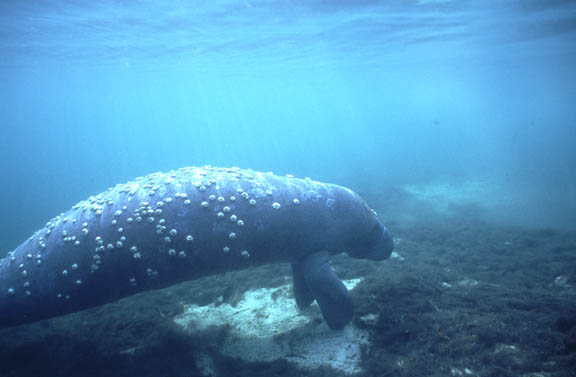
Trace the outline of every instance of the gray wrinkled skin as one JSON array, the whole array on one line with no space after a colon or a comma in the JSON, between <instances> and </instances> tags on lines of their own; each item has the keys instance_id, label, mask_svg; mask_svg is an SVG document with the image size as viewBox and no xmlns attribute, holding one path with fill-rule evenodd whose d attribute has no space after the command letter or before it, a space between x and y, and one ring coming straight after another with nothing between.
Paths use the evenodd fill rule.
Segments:
<instances>
[{"instance_id":1,"label":"gray wrinkled skin","mask_svg":"<svg viewBox=\"0 0 576 377\"><path fill-rule=\"evenodd\" d=\"M392 250L392 239L373 212L357 194L341 186L235 168L185 168L165 173L155 173L112 188L77 204L70 210L54 218L0 262L0 328L48 318L100 305L139 292L166 287L176 283L216 273L271 263L284 262L296 265L304 258L318 252L327 251L331 254L345 252L354 257L378 260L387 258Z\"/></svg>"}]
</instances>

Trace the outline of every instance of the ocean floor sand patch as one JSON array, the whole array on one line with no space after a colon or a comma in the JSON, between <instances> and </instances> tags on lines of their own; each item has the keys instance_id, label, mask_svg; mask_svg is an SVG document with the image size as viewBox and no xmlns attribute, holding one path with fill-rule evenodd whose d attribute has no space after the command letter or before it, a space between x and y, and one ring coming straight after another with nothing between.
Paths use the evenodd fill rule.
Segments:
<instances>
[{"instance_id":1,"label":"ocean floor sand patch","mask_svg":"<svg viewBox=\"0 0 576 377\"><path fill-rule=\"evenodd\" d=\"M174 321L192 335L196 336L214 326L229 326L229 332L221 347L221 351L225 356L236 357L249 362L258 362L271 361L282 358L294 363L303 368L330 367L349 374L354 374L360 372L361 345L368 344L368 332L351 325L340 331L332 331L321 319L321 313L316 303L302 313L298 311L291 293L292 286L287 284L278 287L256 289L245 292L244 297L233 306L227 303L215 303L205 306L187 305L184 313L175 317ZM362 279L351 279L344 282L348 289L353 289ZM211 365L204 357L204 365Z\"/></svg>"}]
</instances>

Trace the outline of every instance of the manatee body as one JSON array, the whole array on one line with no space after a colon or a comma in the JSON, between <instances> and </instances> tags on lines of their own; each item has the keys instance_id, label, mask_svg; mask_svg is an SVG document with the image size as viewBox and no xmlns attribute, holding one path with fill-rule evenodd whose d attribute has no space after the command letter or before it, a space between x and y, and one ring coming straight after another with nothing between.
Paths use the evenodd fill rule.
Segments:
<instances>
[{"instance_id":1,"label":"manatee body","mask_svg":"<svg viewBox=\"0 0 576 377\"><path fill-rule=\"evenodd\" d=\"M345 252L353 257L377 260L388 258L393 248L392 239L375 214L356 193L341 186L235 168L216 168L208 166L201 168L185 168L165 173L155 173L112 188L77 204L68 211L52 219L40 230L0 261L0 328L44 319L104 304L139 292L166 287L176 283L207 275L270 263L285 262L292 264L296 302L301 309L317 300L329 327L336 329L344 327L352 318L354 308L349 294L330 266L330 254Z\"/></svg>"}]
</instances>

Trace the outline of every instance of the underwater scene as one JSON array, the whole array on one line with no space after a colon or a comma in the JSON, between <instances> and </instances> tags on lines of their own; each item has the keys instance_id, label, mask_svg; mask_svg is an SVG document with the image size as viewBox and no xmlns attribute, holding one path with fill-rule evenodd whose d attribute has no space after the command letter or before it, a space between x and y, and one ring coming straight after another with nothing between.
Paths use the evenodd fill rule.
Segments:
<instances>
[{"instance_id":1,"label":"underwater scene","mask_svg":"<svg viewBox=\"0 0 576 377\"><path fill-rule=\"evenodd\" d=\"M0 377L576 377L576 2L569 0L100 0L1 0L0 17Z\"/></svg>"}]
</instances>

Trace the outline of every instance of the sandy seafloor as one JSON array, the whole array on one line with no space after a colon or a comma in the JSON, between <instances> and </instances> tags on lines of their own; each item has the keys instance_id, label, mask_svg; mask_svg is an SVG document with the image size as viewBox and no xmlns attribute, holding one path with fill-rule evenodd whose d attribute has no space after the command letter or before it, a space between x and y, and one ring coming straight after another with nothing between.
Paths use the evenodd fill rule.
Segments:
<instances>
[{"instance_id":1,"label":"sandy seafloor","mask_svg":"<svg viewBox=\"0 0 576 377\"><path fill-rule=\"evenodd\" d=\"M478 208L464 203L450 203L441 209L412 200L408 209L405 196L387 193L385 201L373 200L378 211L390 215L389 227L395 235L396 252L391 259L380 262L355 260L343 255L334 258L334 268L351 289L357 307L354 321L344 331L330 331L323 322L316 306L300 314L296 309L291 290L291 273L288 265L275 265L199 279L159 291L144 293L107 305L62 317L18 327L0 330L0 377L72 376L76 377L125 376L151 377L304 376L418 376L547 377L576 376L576 232L552 228L494 225L478 215Z\"/></svg>"}]
</instances>

